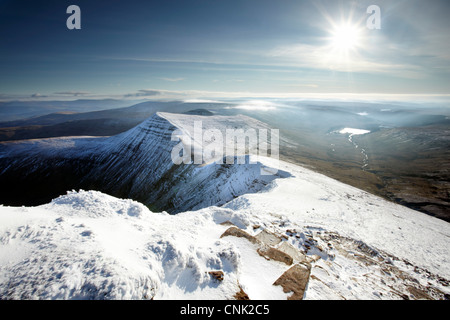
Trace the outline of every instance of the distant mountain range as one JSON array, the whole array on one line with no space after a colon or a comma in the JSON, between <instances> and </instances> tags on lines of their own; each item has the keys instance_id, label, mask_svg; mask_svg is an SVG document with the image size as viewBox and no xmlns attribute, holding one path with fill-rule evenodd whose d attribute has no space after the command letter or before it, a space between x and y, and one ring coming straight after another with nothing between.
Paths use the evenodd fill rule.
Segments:
<instances>
[{"instance_id":1,"label":"distant mountain range","mask_svg":"<svg viewBox=\"0 0 450 320\"><path fill-rule=\"evenodd\" d=\"M117 134L123 132L136 126L155 113L159 111L172 112L190 112L195 114L208 112L205 107L221 108L222 104L204 104L186 103L179 101L173 102L143 102L130 106L104 110L87 112L72 112L66 111L47 114L40 116L9 121L0 122L0 141L5 141L29 139L44 138L64 136L82 136L86 135L97 136L108 136ZM71 110L64 104L58 107L62 110ZM102 101L102 106L109 101ZM57 106L57 101L53 103Z\"/></svg>"},{"instance_id":2,"label":"distant mountain range","mask_svg":"<svg viewBox=\"0 0 450 320\"><path fill-rule=\"evenodd\" d=\"M57 112L72 112L76 113L118 108L129 106L137 103L140 101L132 100L100 99L77 99L79 100L57 101L10 101L0 102L0 118L2 122L7 121L12 121L45 115Z\"/></svg>"}]
</instances>

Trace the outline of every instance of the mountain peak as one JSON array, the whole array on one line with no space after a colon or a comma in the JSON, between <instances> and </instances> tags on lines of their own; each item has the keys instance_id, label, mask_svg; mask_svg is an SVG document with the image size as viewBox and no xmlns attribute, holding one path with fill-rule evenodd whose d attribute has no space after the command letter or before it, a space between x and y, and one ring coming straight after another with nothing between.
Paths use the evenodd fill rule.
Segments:
<instances>
[{"instance_id":1,"label":"mountain peak","mask_svg":"<svg viewBox=\"0 0 450 320\"><path fill-rule=\"evenodd\" d=\"M152 208L173 213L215 205L223 205L234 198L246 193L253 193L264 189L275 179L288 176L285 172L279 172L259 163L249 163L252 158L245 157L246 153L230 156L224 152L224 164L216 164L212 161L194 161L198 152L203 158L203 150L196 147L208 144L208 138L202 135L198 136L196 131L206 132L213 129L225 143L227 129L248 129L269 128L265 124L246 116L203 116L158 112L137 126L118 135L106 138L80 138L70 137L18 142L4 145L3 156L0 160L15 165L4 165L5 170L0 176L0 181L5 188L1 201L11 205L11 199L20 198L25 180L31 194L36 195L36 200L31 199L29 204L39 204L72 189L95 189L118 197L138 200ZM174 163L173 150L185 142L193 147L182 151L192 158L186 163ZM39 177L47 177L49 181L57 182L43 185ZM235 163L243 163L235 166L230 165L230 158ZM249 146L250 151L256 148L254 144ZM60 170L51 170L56 167Z\"/></svg>"}]
</instances>

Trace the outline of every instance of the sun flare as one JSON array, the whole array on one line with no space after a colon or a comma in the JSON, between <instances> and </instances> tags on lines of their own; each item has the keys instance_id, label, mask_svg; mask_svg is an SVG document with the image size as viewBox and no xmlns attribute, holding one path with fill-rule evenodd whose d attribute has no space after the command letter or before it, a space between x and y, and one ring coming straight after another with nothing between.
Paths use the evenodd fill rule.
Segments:
<instances>
[{"instance_id":1,"label":"sun flare","mask_svg":"<svg viewBox=\"0 0 450 320\"><path fill-rule=\"evenodd\" d=\"M333 48L342 51L349 51L353 50L357 48L359 44L360 33L358 28L355 26L346 24L344 25L338 26L332 31L331 36L331 40Z\"/></svg>"}]
</instances>

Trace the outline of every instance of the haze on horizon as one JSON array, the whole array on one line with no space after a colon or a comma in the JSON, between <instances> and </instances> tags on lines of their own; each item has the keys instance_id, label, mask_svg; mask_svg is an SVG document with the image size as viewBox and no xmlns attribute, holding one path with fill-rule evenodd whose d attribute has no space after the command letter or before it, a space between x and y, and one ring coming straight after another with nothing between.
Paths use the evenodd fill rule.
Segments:
<instances>
[{"instance_id":1,"label":"haze on horizon","mask_svg":"<svg viewBox=\"0 0 450 320\"><path fill-rule=\"evenodd\" d=\"M342 1L329 0L281 1L256 0L238 1L203 1L199 0L179 1L38 1L28 2L7 0L0 3L0 100L28 99L43 100L47 99L112 98L145 99L180 99L226 97L328 97L400 95L404 97L419 94L425 97L450 96L450 63L449 15L450 4L444 0L425 1L421 0L400 1L386 0ZM67 6L75 4L81 8L81 30L67 30ZM370 15L366 11L371 4L381 7L381 30L369 30L365 24Z\"/></svg>"}]
</instances>

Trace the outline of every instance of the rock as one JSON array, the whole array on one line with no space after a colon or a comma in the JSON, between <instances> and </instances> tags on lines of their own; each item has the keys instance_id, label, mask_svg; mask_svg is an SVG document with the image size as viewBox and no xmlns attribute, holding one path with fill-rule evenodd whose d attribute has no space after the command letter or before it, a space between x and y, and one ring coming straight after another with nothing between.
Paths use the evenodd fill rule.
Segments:
<instances>
[{"instance_id":1,"label":"rock","mask_svg":"<svg viewBox=\"0 0 450 320\"><path fill-rule=\"evenodd\" d=\"M224 273L221 271L209 271L211 272L207 272L216 280L219 281L223 281L224 277Z\"/></svg>"},{"instance_id":2,"label":"rock","mask_svg":"<svg viewBox=\"0 0 450 320\"><path fill-rule=\"evenodd\" d=\"M282 241L280 237L279 237L273 233L270 232L265 229L258 234L254 237L263 243L269 246L274 246L278 244Z\"/></svg>"},{"instance_id":3,"label":"rock","mask_svg":"<svg viewBox=\"0 0 450 320\"><path fill-rule=\"evenodd\" d=\"M306 256L296 248L289 243L287 242L283 242L276 248L279 250L287 254L292 257L294 261L299 262L305 262L306 260Z\"/></svg>"},{"instance_id":4,"label":"rock","mask_svg":"<svg viewBox=\"0 0 450 320\"><path fill-rule=\"evenodd\" d=\"M221 223L220 224L220 225L227 226L235 226L230 220L226 220L228 221L225 221Z\"/></svg>"},{"instance_id":5,"label":"rock","mask_svg":"<svg viewBox=\"0 0 450 320\"><path fill-rule=\"evenodd\" d=\"M242 237L248 240L252 243L256 244L260 244L260 241L243 230L240 229L236 227L231 227L227 229L220 237L221 238L228 236Z\"/></svg>"},{"instance_id":6,"label":"rock","mask_svg":"<svg viewBox=\"0 0 450 320\"><path fill-rule=\"evenodd\" d=\"M322 258L318 255L315 254L311 256L308 256L306 260L307 260L308 263L312 263L316 262L320 259Z\"/></svg>"},{"instance_id":7,"label":"rock","mask_svg":"<svg viewBox=\"0 0 450 320\"><path fill-rule=\"evenodd\" d=\"M311 270L311 265L307 263L303 263L301 264L296 264L289 269L275 281L273 285L280 285L285 293L293 292L291 296L288 297L288 300L302 300L304 295L305 290L309 281L310 274Z\"/></svg>"},{"instance_id":8,"label":"rock","mask_svg":"<svg viewBox=\"0 0 450 320\"><path fill-rule=\"evenodd\" d=\"M433 300L426 292L420 289L411 286L406 289L413 295L415 299L420 300Z\"/></svg>"},{"instance_id":9,"label":"rock","mask_svg":"<svg viewBox=\"0 0 450 320\"><path fill-rule=\"evenodd\" d=\"M293 258L288 254L277 249L271 247L263 241L270 243L278 243L282 240L275 235L264 230L255 237L240 229L236 227L229 227L221 236L221 238L228 236L242 237L248 240L259 247L257 250L258 254L259 254L269 260L273 260L285 263L290 266L293 262Z\"/></svg>"},{"instance_id":10,"label":"rock","mask_svg":"<svg viewBox=\"0 0 450 320\"><path fill-rule=\"evenodd\" d=\"M257 248L258 255L259 254L267 259L272 260L278 261L284 263L288 265L292 265L293 261L292 257L285 253L277 249L270 247L264 246L258 249Z\"/></svg>"},{"instance_id":11,"label":"rock","mask_svg":"<svg viewBox=\"0 0 450 320\"><path fill-rule=\"evenodd\" d=\"M240 291L235 294L234 297L237 300L250 300L249 296L243 291L242 287L239 286Z\"/></svg>"}]
</instances>

